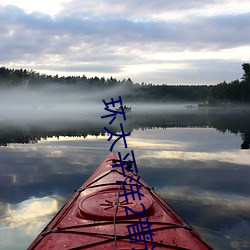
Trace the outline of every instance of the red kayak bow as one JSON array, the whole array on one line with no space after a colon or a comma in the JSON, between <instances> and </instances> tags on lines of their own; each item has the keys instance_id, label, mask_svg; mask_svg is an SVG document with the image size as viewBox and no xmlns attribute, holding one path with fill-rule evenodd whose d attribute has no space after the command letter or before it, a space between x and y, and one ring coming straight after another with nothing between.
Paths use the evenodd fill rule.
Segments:
<instances>
[{"instance_id":1,"label":"red kayak bow","mask_svg":"<svg viewBox=\"0 0 250 250\"><path fill-rule=\"evenodd\" d=\"M76 191L72 197L63 207L33 242L28 249L106 249L142 249L190 249L194 250L203 249L212 249L189 224L176 213L171 206L164 201L151 187L134 173L124 168L125 174L124 178L122 166L113 167L120 164L119 157L114 153L110 153L88 180Z\"/></svg>"}]
</instances>

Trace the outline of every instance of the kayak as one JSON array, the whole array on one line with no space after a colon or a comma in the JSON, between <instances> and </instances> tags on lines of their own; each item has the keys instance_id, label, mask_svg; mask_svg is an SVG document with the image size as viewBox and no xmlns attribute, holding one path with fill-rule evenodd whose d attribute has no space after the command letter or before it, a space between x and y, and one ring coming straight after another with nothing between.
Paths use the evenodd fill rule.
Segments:
<instances>
[{"instance_id":1,"label":"kayak","mask_svg":"<svg viewBox=\"0 0 250 250\"><path fill-rule=\"evenodd\" d=\"M188 249L196 250L201 249L212 249L190 225L144 181L140 177L133 169L133 165L128 163L124 168L117 154L112 152L108 155L91 176L74 194L71 198L54 217L28 248L28 250L35 249L124 249Z\"/></svg>"},{"instance_id":2,"label":"kayak","mask_svg":"<svg viewBox=\"0 0 250 250\"><path fill-rule=\"evenodd\" d=\"M124 107L124 112L126 113L131 112L131 109L133 108L129 107ZM117 111L121 112L122 110L122 108L120 107L117 109L116 107L116 111Z\"/></svg>"}]
</instances>

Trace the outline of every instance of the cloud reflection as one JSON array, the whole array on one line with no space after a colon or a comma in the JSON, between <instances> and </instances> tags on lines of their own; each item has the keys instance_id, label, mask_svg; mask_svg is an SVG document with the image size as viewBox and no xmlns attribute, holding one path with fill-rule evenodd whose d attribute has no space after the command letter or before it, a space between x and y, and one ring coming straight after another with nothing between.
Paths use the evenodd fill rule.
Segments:
<instances>
[{"instance_id":1,"label":"cloud reflection","mask_svg":"<svg viewBox=\"0 0 250 250\"><path fill-rule=\"evenodd\" d=\"M172 199L183 201L190 204L191 203L198 204L201 206L215 206L220 207L215 216L222 215L234 214L234 216L242 214L248 214L250 210L250 198L248 197L234 194L230 194L222 193L214 191L215 192L203 191L197 188L196 192L193 188L185 187L169 187L165 187L157 188L157 191L165 200ZM210 213L210 217L212 217L211 215Z\"/></svg>"},{"instance_id":2,"label":"cloud reflection","mask_svg":"<svg viewBox=\"0 0 250 250\"><path fill-rule=\"evenodd\" d=\"M0 235L1 249L25 249L34 239L42 230L45 226L52 218L62 205L63 201L64 202L62 198L58 196L45 196L47 197L37 198L34 197L16 204L0 204L0 210L3 214L0 218Z\"/></svg>"},{"instance_id":3,"label":"cloud reflection","mask_svg":"<svg viewBox=\"0 0 250 250\"><path fill-rule=\"evenodd\" d=\"M57 212L59 208L59 204L56 197L50 196L52 197L35 198L31 198L15 205L11 204L7 204L5 211L5 215L0 219L0 223L11 228L19 227L25 225L26 225L25 229L25 233L33 235L34 233L34 228L32 227L37 227L37 222L41 222L43 218L49 217Z\"/></svg>"},{"instance_id":4,"label":"cloud reflection","mask_svg":"<svg viewBox=\"0 0 250 250\"><path fill-rule=\"evenodd\" d=\"M154 152L153 156L154 158L163 159L182 159L186 161L190 160L209 161L216 161L232 163L237 164L244 165L249 167L250 157L249 152L245 151L237 150L232 150L234 151L229 151L213 152L192 152L172 151L168 151Z\"/></svg>"}]
</instances>

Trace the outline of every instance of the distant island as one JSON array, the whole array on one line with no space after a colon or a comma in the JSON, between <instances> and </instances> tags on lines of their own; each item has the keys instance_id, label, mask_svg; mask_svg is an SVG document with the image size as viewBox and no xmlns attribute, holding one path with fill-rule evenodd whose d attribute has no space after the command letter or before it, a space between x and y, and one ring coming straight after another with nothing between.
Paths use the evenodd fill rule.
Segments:
<instances>
[{"instance_id":1,"label":"distant island","mask_svg":"<svg viewBox=\"0 0 250 250\"><path fill-rule=\"evenodd\" d=\"M247 63L242 64L243 74L241 80L236 79L228 83L224 81L215 85L169 85L165 84L159 85L154 85L151 83L134 83L130 78L121 80L118 80L112 77L105 79L104 77L100 78L96 77L87 78L85 75L79 76L64 76L60 77L57 75L53 76L45 74L41 74L33 70L19 69L11 69L3 67L0 67L0 88L13 88L18 87L30 89L34 89L48 86L54 84L60 85L60 84L69 86L73 88L77 88L81 91L86 92L94 90L102 91L112 89L116 87L120 89L123 99L127 102L138 102L142 101L147 102L158 102L162 103L183 101L181 102L193 102L200 103L198 107L235 107L238 105L250 105L250 64Z\"/></svg>"}]
</instances>

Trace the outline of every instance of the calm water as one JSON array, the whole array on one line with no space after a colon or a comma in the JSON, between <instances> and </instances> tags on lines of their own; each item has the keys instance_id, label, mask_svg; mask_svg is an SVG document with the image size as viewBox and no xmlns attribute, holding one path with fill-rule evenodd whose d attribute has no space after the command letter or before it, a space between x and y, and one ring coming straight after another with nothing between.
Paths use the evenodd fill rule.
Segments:
<instances>
[{"instance_id":1,"label":"calm water","mask_svg":"<svg viewBox=\"0 0 250 250\"><path fill-rule=\"evenodd\" d=\"M127 138L128 150L134 150L135 155L140 175L180 214L216 249L250 249L250 152L249 148L250 134L250 112L246 110L204 110L168 107L160 107L154 110L135 108L132 113L127 115L127 121L117 119L112 127L112 131L119 131L119 122L122 122L126 131L131 132L131 136ZM89 112L83 115L70 116L68 113L60 118L53 119L53 113L42 118L22 119L5 118L0 121L0 236L1 249L25 249L72 194L91 174L108 153L111 145L103 128L109 127L107 119L101 119L103 112ZM128 152L120 140L115 146L114 151Z\"/></svg>"}]
</instances>

